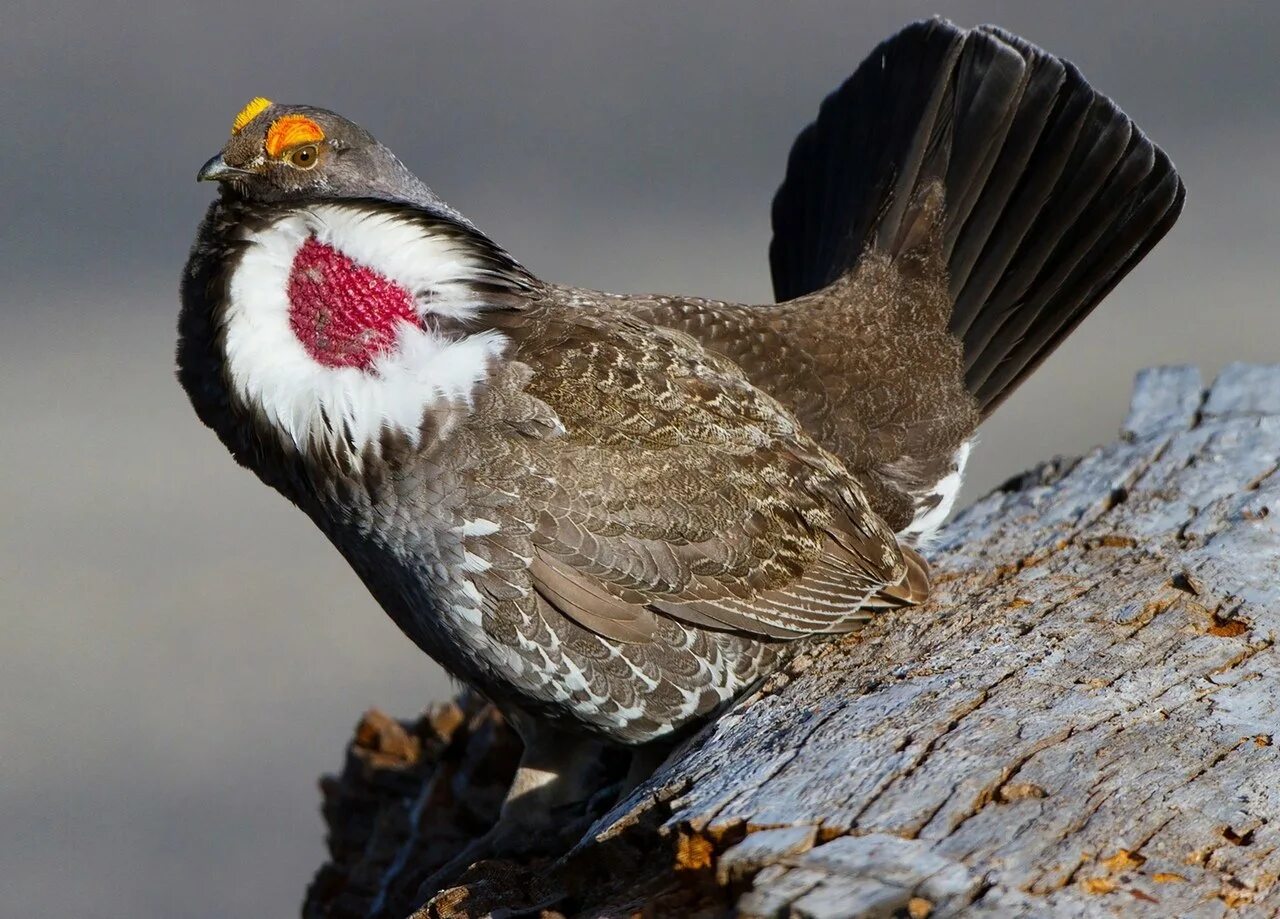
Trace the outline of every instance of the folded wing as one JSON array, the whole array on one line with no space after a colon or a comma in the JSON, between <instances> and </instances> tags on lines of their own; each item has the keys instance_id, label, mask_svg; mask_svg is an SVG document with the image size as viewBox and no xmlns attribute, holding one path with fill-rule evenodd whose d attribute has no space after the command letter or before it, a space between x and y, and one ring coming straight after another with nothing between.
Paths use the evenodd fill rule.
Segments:
<instances>
[{"instance_id":1,"label":"folded wing","mask_svg":"<svg viewBox=\"0 0 1280 919\"><path fill-rule=\"evenodd\" d=\"M848 630L868 616L862 607L870 595L901 583L908 568L891 530L871 511L860 488L842 464L811 441L785 409L751 385L734 365L710 354L685 335L585 311L571 319L539 320L539 336L515 355L532 369L525 393L556 423L520 423L506 440L516 481L495 483L498 489L522 497L518 514L528 519L532 584L541 602L593 632L621 641L644 641L654 636L659 616L694 625L777 640ZM919 599L919 580L900 594Z\"/></svg>"}]
</instances>

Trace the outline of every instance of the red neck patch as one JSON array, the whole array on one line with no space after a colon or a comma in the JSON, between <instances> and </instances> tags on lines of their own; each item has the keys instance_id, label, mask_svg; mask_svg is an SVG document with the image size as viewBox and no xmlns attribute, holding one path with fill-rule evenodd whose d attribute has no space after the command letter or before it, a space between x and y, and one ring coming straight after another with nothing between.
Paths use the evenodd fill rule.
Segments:
<instances>
[{"instance_id":1,"label":"red neck patch","mask_svg":"<svg viewBox=\"0 0 1280 919\"><path fill-rule=\"evenodd\" d=\"M348 367L370 370L377 357L395 349L402 322L420 325L413 295L405 288L354 261L338 250L309 237L296 253L288 280L289 318L293 332L311 357L324 366L333 368Z\"/></svg>"}]
</instances>

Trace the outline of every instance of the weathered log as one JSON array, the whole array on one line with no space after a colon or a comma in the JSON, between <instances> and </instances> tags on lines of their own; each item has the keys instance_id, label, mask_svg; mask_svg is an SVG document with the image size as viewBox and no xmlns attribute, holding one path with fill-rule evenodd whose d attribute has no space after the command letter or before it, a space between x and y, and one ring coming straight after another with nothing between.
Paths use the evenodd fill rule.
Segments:
<instances>
[{"instance_id":1,"label":"weathered log","mask_svg":"<svg viewBox=\"0 0 1280 919\"><path fill-rule=\"evenodd\" d=\"M1280 753L1274 742L1280 715L1280 513L1280 368L1237 365L1226 369L1207 393L1191 368L1155 369L1141 374L1121 439L1076 461L1054 461L1007 484L956 517L932 549L938 591L926 606L883 615L858 635L819 644L706 730L648 783L607 813L568 856L553 865L480 864L416 916L508 914L804 916L1259 916L1280 914ZM332 858L308 893L306 916L403 916L412 911L418 882L493 815L518 747L498 716L466 699L408 726L371 714L361 726L342 776L325 781Z\"/></svg>"}]
</instances>

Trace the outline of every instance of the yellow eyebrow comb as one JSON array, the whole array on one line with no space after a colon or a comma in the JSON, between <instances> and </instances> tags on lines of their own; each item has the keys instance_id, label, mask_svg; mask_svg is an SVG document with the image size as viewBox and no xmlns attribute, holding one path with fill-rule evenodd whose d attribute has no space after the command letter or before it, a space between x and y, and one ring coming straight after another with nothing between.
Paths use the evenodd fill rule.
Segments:
<instances>
[{"instance_id":1,"label":"yellow eyebrow comb","mask_svg":"<svg viewBox=\"0 0 1280 919\"><path fill-rule=\"evenodd\" d=\"M277 157L286 151L308 143L318 143L326 137L318 124L308 117L298 114L284 115L272 123L266 136L265 144L266 152L273 157Z\"/></svg>"},{"instance_id":2,"label":"yellow eyebrow comb","mask_svg":"<svg viewBox=\"0 0 1280 919\"><path fill-rule=\"evenodd\" d=\"M246 104L234 119L231 132L233 136L237 134L258 115L272 104L271 100L263 97L255 97Z\"/></svg>"}]
</instances>

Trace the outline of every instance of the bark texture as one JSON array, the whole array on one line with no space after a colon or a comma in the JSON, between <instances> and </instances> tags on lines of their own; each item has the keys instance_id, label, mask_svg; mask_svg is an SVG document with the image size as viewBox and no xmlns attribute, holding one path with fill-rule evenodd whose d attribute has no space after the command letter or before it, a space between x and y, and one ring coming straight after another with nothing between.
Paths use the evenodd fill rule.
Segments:
<instances>
[{"instance_id":1,"label":"bark texture","mask_svg":"<svg viewBox=\"0 0 1280 919\"><path fill-rule=\"evenodd\" d=\"M1141 374L1121 439L1078 460L1050 462L976 503L949 524L932 551L937 595L925 606L884 615L859 634L821 644L709 727L644 786L608 811L565 858L540 864L484 863L422 908L415 898L420 880L493 817L519 746L494 712L470 698L435 710L409 726L373 712L362 721L342 775L323 780L332 857L309 890L303 914L310 917L475 915L835 917L886 916L1270 916L1280 913L1280 754L1275 746L1280 700L1280 368L1234 365L1206 391L1192 368L1161 368Z\"/></svg>"}]
</instances>

